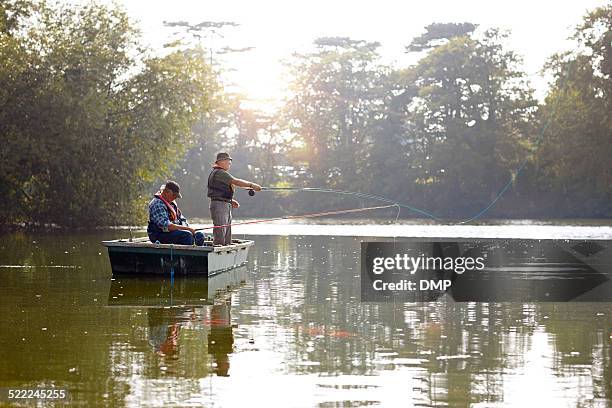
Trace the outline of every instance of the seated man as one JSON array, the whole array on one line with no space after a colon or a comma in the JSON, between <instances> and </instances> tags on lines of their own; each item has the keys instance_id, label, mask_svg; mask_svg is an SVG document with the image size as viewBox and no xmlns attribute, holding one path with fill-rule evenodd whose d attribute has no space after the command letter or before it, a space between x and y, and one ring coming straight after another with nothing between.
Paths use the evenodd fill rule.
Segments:
<instances>
[{"instance_id":1,"label":"seated man","mask_svg":"<svg viewBox=\"0 0 612 408\"><path fill-rule=\"evenodd\" d=\"M187 220L183 216L175 201L177 198L181 198L180 187L175 181L167 181L165 185L161 189L153 198L149 204L149 219L147 231L150 241L154 243L157 241L164 244L170 244L193 245L195 240L196 245L202 245L204 241L204 234L196 231L188 225Z\"/></svg>"}]
</instances>

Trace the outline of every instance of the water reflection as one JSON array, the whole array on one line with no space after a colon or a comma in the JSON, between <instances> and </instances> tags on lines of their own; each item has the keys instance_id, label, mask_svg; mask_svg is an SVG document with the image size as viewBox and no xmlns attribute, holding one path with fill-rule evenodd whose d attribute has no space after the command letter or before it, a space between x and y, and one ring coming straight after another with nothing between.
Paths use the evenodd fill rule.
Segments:
<instances>
[{"instance_id":1,"label":"water reflection","mask_svg":"<svg viewBox=\"0 0 612 408\"><path fill-rule=\"evenodd\" d=\"M214 373L220 376L228 376L230 367L229 354L232 353L234 340L232 330L230 310L232 305L228 302L215 305L211 308L210 329L208 339L208 353L213 356L214 361L213 365L214 369Z\"/></svg>"},{"instance_id":2,"label":"water reflection","mask_svg":"<svg viewBox=\"0 0 612 408\"><path fill-rule=\"evenodd\" d=\"M211 356L211 361L207 360L205 366L214 374L228 377L230 366L229 354L232 353L234 340L232 331L231 308L232 293L245 285L248 273L246 267L241 267L213 277L159 277L125 276L112 278L108 296L108 306L113 307L145 308L148 322L147 339L152 352L159 357L158 368L166 374L191 376L198 374L181 369L181 359L187 359L187 365L192 354L203 352ZM195 351L188 348L195 345ZM184 346L183 343L192 343Z\"/></svg>"},{"instance_id":3,"label":"water reflection","mask_svg":"<svg viewBox=\"0 0 612 408\"><path fill-rule=\"evenodd\" d=\"M612 303L456 303L446 296L432 303L360 303L359 268L360 237L257 236L247 267L233 275L220 274L217 280L180 279L112 278L107 258L98 242L109 234L85 236L5 236L0 240L2 265L29 265L25 268L4 268L0 296L0 386L53 385L69 388L76 405L97 406L327 406L504 406L609 407L612 393ZM77 268L47 268L43 265L73 266Z\"/></svg>"},{"instance_id":4,"label":"water reflection","mask_svg":"<svg viewBox=\"0 0 612 408\"><path fill-rule=\"evenodd\" d=\"M248 278L248 270L243 266L211 277L201 276L186 277L182 276L174 278L167 276L114 276L110 278L110 286L108 294L108 306L146 307L191 306L213 305L215 301L227 300L232 292L245 285Z\"/></svg>"}]
</instances>

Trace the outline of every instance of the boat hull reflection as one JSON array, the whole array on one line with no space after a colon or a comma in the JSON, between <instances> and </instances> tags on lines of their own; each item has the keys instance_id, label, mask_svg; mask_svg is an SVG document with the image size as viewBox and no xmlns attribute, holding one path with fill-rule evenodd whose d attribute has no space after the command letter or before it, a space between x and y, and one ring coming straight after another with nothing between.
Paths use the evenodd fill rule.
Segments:
<instances>
[{"instance_id":1,"label":"boat hull reflection","mask_svg":"<svg viewBox=\"0 0 612 408\"><path fill-rule=\"evenodd\" d=\"M112 278L108 298L108 306L150 307L195 306L212 305L215 301L220 299L245 283L249 274L245 265L214 276L183 276L174 278L157 276L124 276Z\"/></svg>"}]
</instances>

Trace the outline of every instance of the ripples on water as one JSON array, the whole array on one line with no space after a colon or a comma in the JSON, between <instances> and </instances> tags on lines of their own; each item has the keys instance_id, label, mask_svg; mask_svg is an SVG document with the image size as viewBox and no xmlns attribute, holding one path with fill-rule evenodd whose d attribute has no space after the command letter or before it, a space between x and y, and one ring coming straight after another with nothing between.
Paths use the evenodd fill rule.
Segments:
<instances>
[{"instance_id":1,"label":"ripples on water","mask_svg":"<svg viewBox=\"0 0 612 408\"><path fill-rule=\"evenodd\" d=\"M247 267L215 280L111 278L106 252L98 241L126 234L122 231L78 235L45 235L13 234L0 237L1 259L3 283L0 289L1 324L0 337L0 386L55 386L68 388L74 401L85 405L146 406L384 406L508 406L603 407L609 405L612 383L611 347L612 305L608 303L455 303L446 297L434 303L379 304L359 302L359 261L360 238L335 236L257 236ZM259 233L270 232L269 226L259 226ZM335 229L346 232L346 225Z\"/></svg>"}]
</instances>

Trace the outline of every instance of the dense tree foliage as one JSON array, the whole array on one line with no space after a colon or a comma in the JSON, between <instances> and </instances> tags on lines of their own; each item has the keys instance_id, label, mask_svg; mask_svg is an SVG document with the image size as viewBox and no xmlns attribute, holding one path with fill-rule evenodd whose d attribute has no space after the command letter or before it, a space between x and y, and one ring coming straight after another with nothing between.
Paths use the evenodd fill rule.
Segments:
<instances>
[{"instance_id":1,"label":"dense tree foliage","mask_svg":"<svg viewBox=\"0 0 612 408\"><path fill-rule=\"evenodd\" d=\"M31 0L10 0L0 3L0 192L11 204L0 211L0 224L24 221L67 225L143 223L143 210L150 195L163 179L174 177L183 185L182 207L189 216L207 216L206 179L217 150L229 151L235 159L232 173L268 186L325 187L380 195L451 218L467 218L491 202L510 179L512 183L501 201L486 214L492 217L609 217L612 210L612 170L608 158L612 152L612 4L589 12L571 36L577 48L551 56L543 69L552 79L546 99L539 104L521 66L520 57L505 46L508 33L492 28L485 30L472 23L434 23L405 45L415 64L403 68L383 65L378 43L342 37L317 38L311 51L294 55L289 61L290 95L277 113L265 113L245 107L243 96L222 91L217 79L223 68L217 60L215 73L211 68L213 52L200 47L204 34L185 44L174 42L158 53L142 47L138 32L121 9L92 3L78 8L65 8ZM363 200L320 194L261 194L237 211L237 216L283 214L366 204ZM232 23L207 22L186 27L190 32L221 28Z\"/></svg>"},{"instance_id":2,"label":"dense tree foliage","mask_svg":"<svg viewBox=\"0 0 612 408\"><path fill-rule=\"evenodd\" d=\"M135 216L143 213L142 190L160 176L167 175L171 167L185 152L185 145L192 137L191 126L202 113L208 111L216 86L199 48L155 56L140 46L138 33L121 9L92 4L78 8L51 7L44 3L13 1L1 3L2 29L0 37L0 130L3 145L0 161L0 193L12 203L0 210L0 219L4 222L26 221L53 222L65 225L122 224L142 220Z\"/></svg>"},{"instance_id":3,"label":"dense tree foliage","mask_svg":"<svg viewBox=\"0 0 612 408\"><path fill-rule=\"evenodd\" d=\"M366 191L457 216L486 203L491 193L508 179L528 150L536 103L524 75L518 68L519 59L515 54L504 50L501 44L504 35L495 30L486 31L479 39L473 35L475 24L433 24L407 47L410 52L418 51L424 54L416 65L394 72L378 63L377 45L343 38L326 38L316 41L317 53L298 57L294 67L295 77L293 98L288 101L286 115L290 129L303 143L302 150L309 169L307 185Z\"/></svg>"},{"instance_id":4,"label":"dense tree foliage","mask_svg":"<svg viewBox=\"0 0 612 408\"><path fill-rule=\"evenodd\" d=\"M375 138L376 125L382 118L388 73L389 69L379 63L377 49L380 44L341 38L321 38L315 41L315 52L303 55L296 55L291 67L294 79L291 85L292 97L287 103L279 118L282 127L288 130L292 136L294 165L306 166L308 171L299 175L297 182L305 186L316 186L367 191L372 188L371 179L363 173L367 166L367 157ZM330 197L322 201L321 197L307 196L300 200L301 204L310 208L323 207L338 198Z\"/></svg>"},{"instance_id":5,"label":"dense tree foliage","mask_svg":"<svg viewBox=\"0 0 612 408\"><path fill-rule=\"evenodd\" d=\"M479 39L464 29L473 25L463 24L460 33L444 30L449 35L445 42L440 43L440 35L436 35L437 44L427 49L427 54L413 67L405 72L407 83L418 90L408 101L403 127L411 129L403 134L408 153L409 168L416 177L415 182L421 195L429 202L439 203L435 209L456 216L473 212L487 204L491 197L509 178L525 157L533 124L533 114L536 104L524 75L518 68L519 60L515 54L504 50L501 44L505 36L494 30L486 31Z\"/></svg>"},{"instance_id":6,"label":"dense tree foliage","mask_svg":"<svg viewBox=\"0 0 612 408\"><path fill-rule=\"evenodd\" d=\"M540 112L541 122L547 124L539 154L534 156L539 169L536 185L546 192L563 212L577 214L584 213L596 216L610 216L612 212L612 167L610 160L612 149L612 5L595 10L587 15L582 24L574 31L573 38L579 45L574 51L554 55L545 67L554 77L550 91Z\"/></svg>"}]
</instances>

